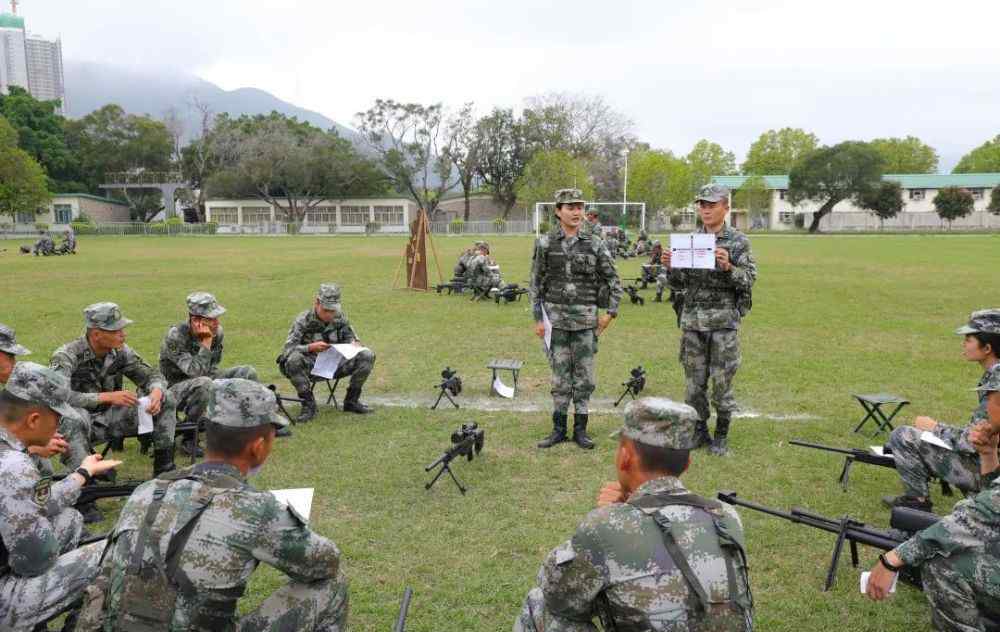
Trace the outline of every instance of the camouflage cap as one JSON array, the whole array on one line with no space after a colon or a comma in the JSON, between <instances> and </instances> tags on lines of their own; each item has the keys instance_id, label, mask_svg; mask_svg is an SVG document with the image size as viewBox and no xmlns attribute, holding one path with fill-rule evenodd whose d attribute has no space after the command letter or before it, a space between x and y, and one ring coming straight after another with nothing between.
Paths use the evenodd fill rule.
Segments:
<instances>
[{"instance_id":1,"label":"camouflage cap","mask_svg":"<svg viewBox=\"0 0 1000 632\"><path fill-rule=\"evenodd\" d=\"M275 393L258 382L237 378L213 380L210 391L206 415L210 421L219 425L234 428L253 428L269 424L280 428L289 425L289 421L279 413Z\"/></svg>"},{"instance_id":2,"label":"camouflage cap","mask_svg":"<svg viewBox=\"0 0 1000 632\"><path fill-rule=\"evenodd\" d=\"M697 195L695 201L717 202L724 199L728 200L730 193L730 189L723 185L715 183L712 183L702 186Z\"/></svg>"},{"instance_id":3,"label":"camouflage cap","mask_svg":"<svg viewBox=\"0 0 1000 632\"><path fill-rule=\"evenodd\" d=\"M996 308L979 310L972 313L967 324L957 329L955 333L961 335L976 333L1000 334L1000 309Z\"/></svg>"},{"instance_id":4,"label":"camouflage cap","mask_svg":"<svg viewBox=\"0 0 1000 632\"><path fill-rule=\"evenodd\" d=\"M216 318L227 312L223 306L219 305L214 295L206 292L195 292L187 296L186 300L189 314L207 318Z\"/></svg>"},{"instance_id":5,"label":"camouflage cap","mask_svg":"<svg viewBox=\"0 0 1000 632\"><path fill-rule=\"evenodd\" d=\"M87 306L84 310L85 326L88 328L100 329L108 331L117 331L133 323L133 321L124 317L118 305L110 302L101 302Z\"/></svg>"},{"instance_id":6,"label":"camouflage cap","mask_svg":"<svg viewBox=\"0 0 1000 632\"><path fill-rule=\"evenodd\" d=\"M341 312L341 290L337 284L331 283L325 283L320 286L317 296L321 305L324 309Z\"/></svg>"},{"instance_id":7,"label":"camouflage cap","mask_svg":"<svg viewBox=\"0 0 1000 632\"><path fill-rule=\"evenodd\" d=\"M555 204L585 203L585 199L581 190L575 188L559 189L554 193Z\"/></svg>"},{"instance_id":8,"label":"camouflage cap","mask_svg":"<svg viewBox=\"0 0 1000 632\"><path fill-rule=\"evenodd\" d=\"M61 416L71 416L75 414L73 409L68 403L70 392L70 385L67 378L54 370L32 362L20 362L15 365L4 390L11 395L29 402L46 406Z\"/></svg>"},{"instance_id":9,"label":"camouflage cap","mask_svg":"<svg viewBox=\"0 0 1000 632\"><path fill-rule=\"evenodd\" d=\"M26 355L31 353L30 350L16 342L15 331L6 325L0 324L0 351L13 355Z\"/></svg>"},{"instance_id":10,"label":"camouflage cap","mask_svg":"<svg viewBox=\"0 0 1000 632\"><path fill-rule=\"evenodd\" d=\"M637 442L652 446L682 450L695 448L697 444L695 428L698 417L697 413L691 406L664 398L647 397L630 402L626 407L624 414L625 418L623 427L611 436L623 436Z\"/></svg>"}]
</instances>

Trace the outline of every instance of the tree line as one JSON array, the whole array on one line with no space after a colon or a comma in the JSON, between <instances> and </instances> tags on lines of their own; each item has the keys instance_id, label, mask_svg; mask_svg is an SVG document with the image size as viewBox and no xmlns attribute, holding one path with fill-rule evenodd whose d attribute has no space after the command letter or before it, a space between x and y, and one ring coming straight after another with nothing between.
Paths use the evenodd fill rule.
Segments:
<instances>
[{"instance_id":1,"label":"tree line","mask_svg":"<svg viewBox=\"0 0 1000 632\"><path fill-rule=\"evenodd\" d=\"M41 208L56 191L99 194L110 173L178 172L188 185L181 201L203 220L206 197L256 198L287 209L288 221L300 222L320 200L383 195L405 195L434 215L443 196L457 189L465 195L465 220L469 219L471 195L490 194L507 216L514 207L550 201L553 190L566 186L581 188L588 199L622 200L627 165L629 201L645 202L648 209L669 211L687 208L694 192L714 175L748 175L748 181L735 193L737 206L762 213L769 208L771 197L762 176L789 175L788 199L795 204L809 199L819 205L811 229L840 202L849 199L885 219L902 210L902 193L897 183L880 179L886 173L937 173L939 162L937 151L916 137L849 141L826 147L809 131L792 128L766 131L751 145L742 164L737 165L734 153L705 138L683 156L639 140L633 122L601 97L557 92L528 97L521 108L495 108L478 116L472 102L457 108L380 99L354 119L359 138L351 139L280 114L231 117L195 100L188 105L198 112L199 130L185 130L174 108L157 117L131 114L111 103L77 120L59 116L54 102L39 102L23 90L13 86L8 95L0 95L0 215ZM1000 139L999 135L964 155L954 173L1000 172ZM135 220L148 221L168 204L156 189L122 192ZM1000 191L994 190L989 209L1000 214ZM956 191L945 197L963 200L968 192Z\"/></svg>"}]
</instances>

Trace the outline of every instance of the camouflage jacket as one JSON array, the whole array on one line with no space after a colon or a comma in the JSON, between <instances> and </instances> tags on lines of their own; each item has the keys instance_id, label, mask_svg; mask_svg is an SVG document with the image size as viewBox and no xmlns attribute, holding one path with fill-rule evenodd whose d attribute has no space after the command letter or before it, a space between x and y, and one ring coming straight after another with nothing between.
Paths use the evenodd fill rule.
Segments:
<instances>
[{"instance_id":1,"label":"camouflage jacket","mask_svg":"<svg viewBox=\"0 0 1000 632\"><path fill-rule=\"evenodd\" d=\"M680 632L694 629L699 617L694 598L681 572L666 552L663 533L654 519L633 505L619 503L594 510L581 522L572 539L550 552L539 573L538 584L543 594L549 629L567 632L593 632L591 620L598 615L608 615L620 631ZM671 530L712 603L724 600L729 596L726 561L719 548L715 526L695 514L706 515L702 510L680 505L667 505L658 512L670 522ZM689 494L676 477L663 477L645 482L631 496L629 503L641 502L642 497ZM738 590L748 603L745 615L738 617L727 626L711 629L744 631L752 629L748 578L745 566L736 567ZM739 516L731 506L722 504L719 521L733 538L743 544L743 531Z\"/></svg>"},{"instance_id":2,"label":"camouflage jacket","mask_svg":"<svg viewBox=\"0 0 1000 632\"><path fill-rule=\"evenodd\" d=\"M297 316L290 329L284 345L281 358L285 358L293 351L307 354L307 347L311 342L323 341L333 344L344 344L353 342L358 338L346 315L342 313L329 323L324 322L316 316L314 309L310 308Z\"/></svg>"},{"instance_id":3,"label":"camouflage jacket","mask_svg":"<svg viewBox=\"0 0 1000 632\"><path fill-rule=\"evenodd\" d=\"M80 494L81 484L72 476L53 484L50 478L41 476L34 460L28 455L26 446L0 426L0 527L0 578L10 574L23 577L35 577L47 571L58 560L60 544L50 521L64 510L73 506Z\"/></svg>"},{"instance_id":4,"label":"camouflage jacket","mask_svg":"<svg viewBox=\"0 0 1000 632\"><path fill-rule=\"evenodd\" d=\"M68 377L71 383L71 392L69 402L72 406L89 410L99 410L107 407L98 401L98 393L116 390L121 386L120 378L125 376L146 394L156 387L165 392L167 385L161 374L149 365L132 349L126 344L120 349L112 350L103 358L98 358L90 346L85 335L62 346L55 351L50 362L50 367Z\"/></svg>"},{"instance_id":5,"label":"camouflage jacket","mask_svg":"<svg viewBox=\"0 0 1000 632\"><path fill-rule=\"evenodd\" d=\"M214 378L222 359L224 334L221 324L209 348L203 347L191 333L189 322L185 321L174 326L169 330L161 345L159 361L160 372L165 378L169 386L192 378L205 376Z\"/></svg>"},{"instance_id":6,"label":"camouflage jacket","mask_svg":"<svg viewBox=\"0 0 1000 632\"><path fill-rule=\"evenodd\" d=\"M496 263L490 258L484 255L477 255L469 261L468 266L467 278L470 285L485 289L499 286L500 282L500 275L498 270L490 269L495 267Z\"/></svg>"},{"instance_id":7,"label":"camouflage jacket","mask_svg":"<svg viewBox=\"0 0 1000 632\"><path fill-rule=\"evenodd\" d=\"M567 305L551 303L543 300L547 273L547 253L552 240L559 240L565 254L584 254L595 257L594 273L598 284L607 285L609 292L609 303L607 309L608 314L617 314L622 294L622 286L612 257L603 241L588 230L581 229L576 237L567 238L560 226L556 226L552 231L535 241L529 287L535 323L543 321L543 308L554 328L568 330L594 329L597 325L597 306L592 304ZM567 258L567 266L571 265Z\"/></svg>"},{"instance_id":8,"label":"camouflage jacket","mask_svg":"<svg viewBox=\"0 0 1000 632\"><path fill-rule=\"evenodd\" d=\"M757 268L752 253L749 240L745 234L725 224L723 228L716 236L716 246L729 251L732 267L729 271L692 269L671 269L667 276L670 289L684 292L684 306L680 321L681 329L704 331L738 328L741 318L736 302L738 293L749 291L757 278ZM706 232L702 226L697 232Z\"/></svg>"},{"instance_id":9,"label":"camouflage jacket","mask_svg":"<svg viewBox=\"0 0 1000 632\"><path fill-rule=\"evenodd\" d=\"M1000 361L985 371L978 384L976 389L979 393L977 407L973 412L967 425L963 427L958 427L939 423L933 432L953 446L956 451L973 455L977 453L969 438L970 431L977 424L988 419L987 406L987 399L991 391L987 390L991 385L1000 391Z\"/></svg>"},{"instance_id":10,"label":"camouflage jacket","mask_svg":"<svg viewBox=\"0 0 1000 632\"><path fill-rule=\"evenodd\" d=\"M336 577L340 570L341 553L335 543L313 532L296 513L277 501L269 492L257 490L247 483L237 468L227 463L200 463L179 473L171 473L170 478L191 477L178 480L166 487L156 525L165 525L160 552L164 559L170 541L197 516L184 545L176 554L176 577L186 577L179 585L190 587L179 591L170 630L202 630L194 624L200 610L223 616L233 616L237 600L241 597L251 576L262 561L297 581L309 583ZM122 580L158 483L155 479L139 486L127 501L110 536L110 549L103 563L102 573L108 573L111 579L104 606L112 623L121 611ZM237 487L209 490L221 476L240 483ZM210 494L211 500L203 504Z\"/></svg>"}]
</instances>

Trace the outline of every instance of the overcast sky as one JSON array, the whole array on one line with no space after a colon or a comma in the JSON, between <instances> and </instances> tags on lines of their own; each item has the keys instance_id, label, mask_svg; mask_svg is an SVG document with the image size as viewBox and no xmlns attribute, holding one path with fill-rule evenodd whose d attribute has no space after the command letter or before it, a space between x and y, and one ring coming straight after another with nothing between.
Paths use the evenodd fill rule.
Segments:
<instances>
[{"instance_id":1,"label":"overcast sky","mask_svg":"<svg viewBox=\"0 0 1000 632\"><path fill-rule=\"evenodd\" d=\"M192 73L226 88L257 87L353 127L353 115L381 97L456 105L473 100L483 112L494 105L519 106L525 97L545 91L571 91L600 94L635 122L638 137L654 146L685 154L700 137L712 139L742 157L750 143L766 129L792 126L814 131L826 145L848 139L916 135L937 148L947 171L964 152L1000 133L1000 2L983 0L841 0L834 2L759 0L677 0L469 1L191 0L22 0L19 11L33 32L63 38L64 58Z\"/></svg>"}]
</instances>

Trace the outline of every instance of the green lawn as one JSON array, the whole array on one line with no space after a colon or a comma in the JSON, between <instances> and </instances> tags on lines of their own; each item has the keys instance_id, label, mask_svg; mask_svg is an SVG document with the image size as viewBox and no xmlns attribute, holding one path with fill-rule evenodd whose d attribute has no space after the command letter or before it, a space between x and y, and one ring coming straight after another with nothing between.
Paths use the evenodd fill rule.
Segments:
<instances>
[{"instance_id":1,"label":"green lawn","mask_svg":"<svg viewBox=\"0 0 1000 632\"><path fill-rule=\"evenodd\" d=\"M526 301L500 307L459 297L391 289L404 241L400 238L110 238L83 237L75 257L37 258L4 253L3 295L8 298L0 321L13 326L35 361L44 363L57 346L82 333L82 307L95 301L116 301L134 321L128 343L155 365L161 338L171 324L185 319L184 297L193 290L211 290L229 310L223 318L227 341L224 365L254 363L264 379L290 390L274 363L292 318L308 307L320 282L335 281L344 286L344 305L360 336L379 356L365 395L378 411L364 418L327 409L281 444L255 484L264 488L315 486L312 527L340 544L351 583L351 626L357 630L388 630L405 585L415 590L408 630L508 630L544 554L569 535L593 503L601 483L613 477L613 441L605 437L621 423L611 406L632 366L648 368L647 394L684 398L673 311L665 304L625 305L601 342L594 420L598 449L585 453L569 443L544 452L533 446L549 430L548 372ZM856 466L850 493L842 493L835 480L841 461L831 455L786 446L792 437L860 448L875 441L850 433L861 412L850 393L890 390L912 399L907 418L918 412L961 425L974 405L979 368L963 362L954 329L974 309L995 304L995 273L1000 236L761 236L752 239L760 270L753 310L742 331L744 359L736 394L749 416L737 419L731 437L734 456L721 460L699 451L685 480L690 488L707 496L722 488L783 508L802 506L833 517L847 514L883 527L888 520L878 496L899 491L894 471ZM833 536L743 510L759 630L930 631L927 602L908 586L886 604L873 605L858 593L858 575L844 559L833 592L820 592ZM427 493L423 468L447 448L451 431L468 420L488 430L483 458L457 464L454 471L471 489L464 497L445 479ZM518 398L512 403L489 399L488 361L495 356L525 360ZM510 237L490 240L507 281L525 283L530 263L531 239ZM427 410L444 365L456 367L463 379L462 410ZM283 580L277 572L257 572L244 606L251 608ZM470 238L437 238L445 277ZM129 445L126 472L147 475L151 464ZM618 265L622 276L637 276L640 262L633 260ZM862 550L862 567L870 567L877 552ZM935 496L939 513L950 503Z\"/></svg>"}]
</instances>

